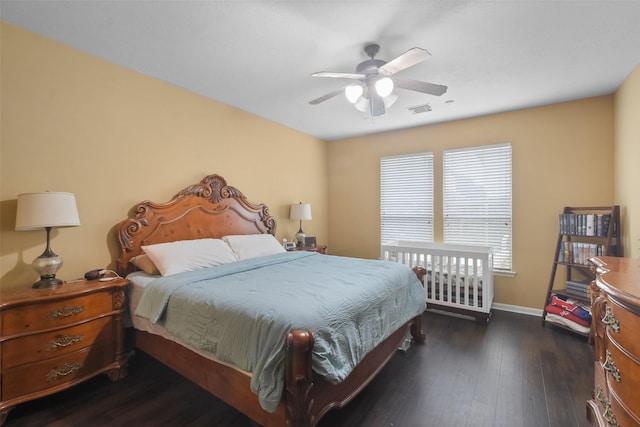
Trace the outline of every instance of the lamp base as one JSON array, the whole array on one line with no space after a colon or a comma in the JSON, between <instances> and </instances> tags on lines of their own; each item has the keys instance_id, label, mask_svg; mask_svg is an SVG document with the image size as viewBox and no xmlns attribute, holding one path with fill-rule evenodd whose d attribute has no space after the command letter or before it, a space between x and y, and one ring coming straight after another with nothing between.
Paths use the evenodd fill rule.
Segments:
<instances>
[{"instance_id":1,"label":"lamp base","mask_svg":"<svg viewBox=\"0 0 640 427\"><path fill-rule=\"evenodd\" d=\"M40 276L40 280L34 283L32 287L37 289L40 288L46 288L60 285L64 282L56 278L56 274L63 264L62 258L53 252L50 248L49 239L47 239L47 248L43 254L33 260L32 266Z\"/></svg>"},{"instance_id":2,"label":"lamp base","mask_svg":"<svg viewBox=\"0 0 640 427\"><path fill-rule=\"evenodd\" d=\"M306 236L304 232L300 229L296 234L295 236L297 241L297 246L299 247L303 247L305 246L305 242Z\"/></svg>"},{"instance_id":3,"label":"lamp base","mask_svg":"<svg viewBox=\"0 0 640 427\"><path fill-rule=\"evenodd\" d=\"M31 288L38 289L52 287L61 285L63 282L62 280L58 279L54 276L51 277L41 276L41 279L33 284Z\"/></svg>"}]
</instances>

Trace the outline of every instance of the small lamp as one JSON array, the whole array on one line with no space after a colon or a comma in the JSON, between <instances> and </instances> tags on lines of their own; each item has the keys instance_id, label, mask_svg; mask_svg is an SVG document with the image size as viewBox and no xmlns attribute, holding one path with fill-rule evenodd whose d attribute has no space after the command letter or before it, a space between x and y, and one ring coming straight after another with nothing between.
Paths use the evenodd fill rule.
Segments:
<instances>
[{"instance_id":1,"label":"small lamp","mask_svg":"<svg viewBox=\"0 0 640 427\"><path fill-rule=\"evenodd\" d=\"M50 232L52 228L73 227L80 225L79 217L74 194L63 192L44 192L40 193L27 193L18 195L15 230L27 231L45 228L47 236L46 248L44 252L32 262L32 266L40 275L40 280L33 284L33 288L44 288L62 284L61 280L57 279L55 275L62 266L64 260L51 250L50 243Z\"/></svg>"},{"instance_id":2,"label":"small lamp","mask_svg":"<svg viewBox=\"0 0 640 427\"><path fill-rule=\"evenodd\" d=\"M311 209L310 204L307 203L303 204L301 202L298 204L290 204L290 219L295 220L300 220L300 225L299 230L296 234L296 239L299 247L305 246L305 234L302 229L301 224L303 220L312 220Z\"/></svg>"}]
</instances>

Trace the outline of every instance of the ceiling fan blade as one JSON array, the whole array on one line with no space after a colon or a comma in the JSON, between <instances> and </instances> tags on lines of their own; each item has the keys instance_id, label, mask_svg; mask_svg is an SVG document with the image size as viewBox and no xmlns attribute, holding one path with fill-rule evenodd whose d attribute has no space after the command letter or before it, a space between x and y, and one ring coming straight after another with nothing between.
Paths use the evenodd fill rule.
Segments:
<instances>
[{"instance_id":1,"label":"ceiling fan blade","mask_svg":"<svg viewBox=\"0 0 640 427\"><path fill-rule=\"evenodd\" d=\"M393 80L396 87L420 92L436 96L440 96L447 92L448 87L443 85L436 84L410 79L402 79L394 78Z\"/></svg>"},{"instance_id":2,"label":"ceiling fan blade","mask_svg":"<svg viewBox=\"0 0 640 427\"><path fill-rule=\"evenodd\" d=\"M379 75L389 76L412 66L426 59L431 54L426 50L418 47L414 47L378 68Z\"/></svg>"},{"instance_id":3,"label":"ceiling fan blade","mask_svg":"<svg viewBox=\"0 0 640 427\"><path fill-rule=\"evenodd\" d=\"M316 77L323 77L338 78L357 79L361 79L365 77L365 74L350 73L328 72L317 72L312 74L311 75L311 76Z\"/></svg>"},{"instance_id":4,"label":"ceiling fan blade","mask_svg":"<svg viewBox=\"0 0 640 427\"><path fill-rule=\"evenodd\" d=\"M334 97L342 93L344 93L344 88L339 89L326 94L310 101L309 100L309 104L314 105L318 104Z\"/></svg>"},{"instance_id":5,"label":"ceiling fan blade","mask_svg":"<svg viewBox=\"0 0 640 427\"><path fill-rule=\"evenodd\" d=\"M379 116L384 114L385 112L385 107L383 99L378 95L373 93L370 97L369 101L370 111L372 116Z\"/></svg>"}]
</instances>

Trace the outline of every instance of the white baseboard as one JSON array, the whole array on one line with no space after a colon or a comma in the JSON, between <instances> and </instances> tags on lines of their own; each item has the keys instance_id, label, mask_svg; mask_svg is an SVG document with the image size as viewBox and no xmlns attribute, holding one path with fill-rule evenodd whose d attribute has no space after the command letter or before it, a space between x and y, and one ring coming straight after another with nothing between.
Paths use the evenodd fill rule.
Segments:
<instances>
[{"instance_id":1,"label":"white baseboard","mask_svg":"<svg viewBox=\"0 0 640 427\"><path fill-rule=\"evenodd\" d=\"M506 304L498 303L493 303L492 308L496 310L511 312L528 315L534 316L541 317L543 313L543 309L536 309L532 308Z\"/></svg>"}]
</instances>

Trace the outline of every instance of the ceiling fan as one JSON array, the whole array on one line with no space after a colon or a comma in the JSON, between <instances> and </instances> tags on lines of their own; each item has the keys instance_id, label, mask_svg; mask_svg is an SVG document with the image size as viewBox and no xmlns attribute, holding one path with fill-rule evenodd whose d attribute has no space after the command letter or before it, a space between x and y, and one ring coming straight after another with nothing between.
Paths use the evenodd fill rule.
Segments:
<instances>
[{"instance_id":1,"label":"ceiling fan","mask_svg":"<svg viewBox=\"0 0 640 427\"><path fill-rule=\"evenodd\" d=\"M346 79L357 80L357 83L353 83L308 102L312 105L318 104L334 97L344 92L347 98L355 107L361 111L369 110L372 116L378 116L384 114L387 108L391 106L397 98L392 92L395 87L424 93L437 96L444 94L447 90L447 86L417 80L392 77L397 73L426 59L430 54L427 50L415 47L407 51L389 62L375 58L379 51L380 46L376 44L370 44L364 47L365 54L370 58L357 65L355 73L324 72L316 72L311 75L317 77L342 78Z\"/></svg>"}]
</instances>

